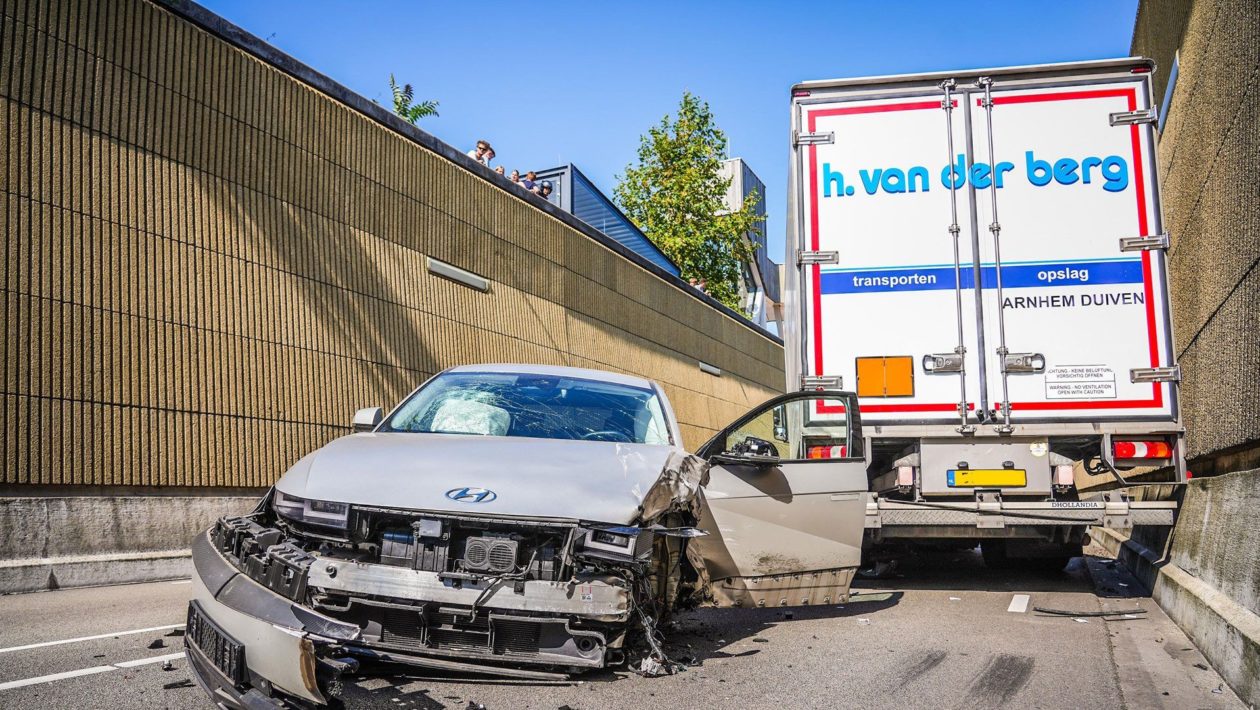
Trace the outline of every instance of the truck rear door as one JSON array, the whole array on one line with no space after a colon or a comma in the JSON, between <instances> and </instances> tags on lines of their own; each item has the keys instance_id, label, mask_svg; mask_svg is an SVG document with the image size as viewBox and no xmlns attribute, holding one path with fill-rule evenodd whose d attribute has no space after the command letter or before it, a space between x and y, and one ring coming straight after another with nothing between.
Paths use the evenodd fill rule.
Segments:
<instances>
[{"instance_id":1,"label":"truck rear door","mask_svg":"<svg viewBox=\"0 0 1260 710\"><path fill-rule=\"evenodd\" d=\"M870 423L1003 423L1007 401L1015 422L1067 419L1175 419L1174 384L1158 380L1159 368L1172 364L1162 249L1121 250L1123 238L1154 237L1160 231L1151 124L1133 120L1150 104L1146 77L1125 70L1073 76L1031 72L982 82L981 77L829 90L795 98L795 237L800 268L798 332L801 376L837 376L860 396L862 417Z\"/></svg>"},{"instance_id":2,"label":"truck rear door","mask_svg":"<svg viewBox=\"0 0 1260 710\"><path fill-rule=\"evenodd\" d=\"M1171 360L1162 250L1121 251L1121 239L1160 233L1151 123L1126 122L1125 117L1150 107L1145 81L1138 79L1052 87L991 84L988 107L984 91L968 93L967 109L972 115L977 180L972 181L978 202L988 392L995 408L1008 401L1014 419L1115 418L1173 418L1173 402L1168 383L1131 381L1130 371L1157 368ZM1004 378L998 348L1004 345L1018 356ZM991 162L1005 179L1000 186L986 178ZM1001 302L994 265L1000 253L1002 267ZM991 126L993 159L988 155ZM1030 358L1045 369L1029 367Z\"/></svg>"}]
</instances>

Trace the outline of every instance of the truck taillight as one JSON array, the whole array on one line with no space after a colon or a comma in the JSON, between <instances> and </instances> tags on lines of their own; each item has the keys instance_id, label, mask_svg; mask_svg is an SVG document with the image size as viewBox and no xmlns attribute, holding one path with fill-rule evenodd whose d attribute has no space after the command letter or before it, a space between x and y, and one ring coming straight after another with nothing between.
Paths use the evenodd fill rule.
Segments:
<instances>
[{"instance_id":1,"label":"truck taillight","mask_svg":"<svg viewBox=\"0 0 1260 710\"><path fill-rule=\"evenodd\" d=\"M1064 488L1069 488L1074 485L1074 466L1070 464L1061 465L1054 466L1054 485Z\"/></svg>"},{"instance_id":2,"label":"truck taillight","mask_svg":"<svg viewBox=\"0 0 1260 710\"><path fill-rule=\"evenodd\" d=\"M1168 459L1172 457L1171 447L1166 441L1115 441L1112 446L1115 459Z\"/></svg>"},{"instance_id":3,"label":"truck taillight","mask_svg":"<svg viewBox=\"0 0 1260 710\"><path fill-rule=\"evenodd\" d=\"M807 459L822 459L845 458L847 455L846 447L842 445L838 446L810 446L807 451Z\"/></svg>"}]
</instances>

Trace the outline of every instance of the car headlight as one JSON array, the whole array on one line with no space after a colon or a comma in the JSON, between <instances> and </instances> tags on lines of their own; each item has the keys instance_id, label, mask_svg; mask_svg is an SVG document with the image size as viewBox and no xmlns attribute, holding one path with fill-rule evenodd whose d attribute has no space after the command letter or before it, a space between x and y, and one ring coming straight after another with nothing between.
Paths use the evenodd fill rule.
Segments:
<instances>
[{"instance_id":1,"label":"car headlight","mask_svg":"<svg viewBox=\"0 0 1260 710\"><path fill-rule=\"evenodd\" d=\"M346 530L348 522L349 505L344 503L306 499L283 493L277 490L273 498L273 508L278 515L289 520L306 524Z\"/></svg>"},{"instance_id":2,"label":"car headlight","mask_svg":"<svg viewBox=\"0 0 1260 710\"><path fill-rule=\"evenodd\" d=\"M651 533L634 526L601 526L586 529L581 541L581 547L585 553L604 557L623 558L631 558L635 556L637 545L642 534L650 537L644 542L650 542Z\"/></svg>"}]
</instances>

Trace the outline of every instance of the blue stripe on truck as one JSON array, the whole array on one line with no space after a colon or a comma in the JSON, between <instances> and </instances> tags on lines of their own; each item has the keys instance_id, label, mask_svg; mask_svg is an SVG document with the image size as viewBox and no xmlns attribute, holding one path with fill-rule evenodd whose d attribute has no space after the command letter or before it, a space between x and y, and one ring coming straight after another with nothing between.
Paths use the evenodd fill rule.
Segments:
<instances>
[{"instance_id":1,"label":"blue stripe on truck","mask_svg":"<svg viewBox=\"0 0 1260 710\"><path fill-rule=\"evenodd\" d=\"M1099 262L1062 262L1002 266L1003 288L1022 288L1080 286L1111 284L1142 283L1142 265L1140 260ZM952 266L905 267L837 272L822 272L821 277L821 294L838 294L900 292L954 289L954 272ZM996 266L983 266L981 270L982 288L996 287ZM974 270L966 266L961 273L963 288L974 289Z\"/></svg>"}]
</instances>

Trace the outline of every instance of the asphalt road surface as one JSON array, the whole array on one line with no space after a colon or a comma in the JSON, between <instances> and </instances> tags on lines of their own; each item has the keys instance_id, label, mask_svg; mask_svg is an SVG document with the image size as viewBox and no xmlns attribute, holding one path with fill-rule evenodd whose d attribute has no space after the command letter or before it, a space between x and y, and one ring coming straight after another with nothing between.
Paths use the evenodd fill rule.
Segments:
<instances>
[{"instance_id":1,"label":"asphalt road surface","mask_svg":"<svg viewBox=\"0 0 1260 710\"><path fill-rule=\"evenodd\" d=\"M666 629L670 654L695 664L675 676L644 678L625 671L593 673L568 684L533 684L419 674L357 678L348 684L345 701L349 707L416 708L620 708L1061 708L1244 708L1186 636L1164 615L1137 582L1109 560L1092 555L1075 560L1063 574L986 570L975 551L904 558L890 577L858 580L849 604L788 610L696 610L681 615ZM191 681L181 650L188 584L178 581L0 597L0 708L210 708L210 702ZM1036 606L1082 611L1146 609L1135 618L1115 620L1046 616L1032 610Z\"/></svg>"}]
</instances>

